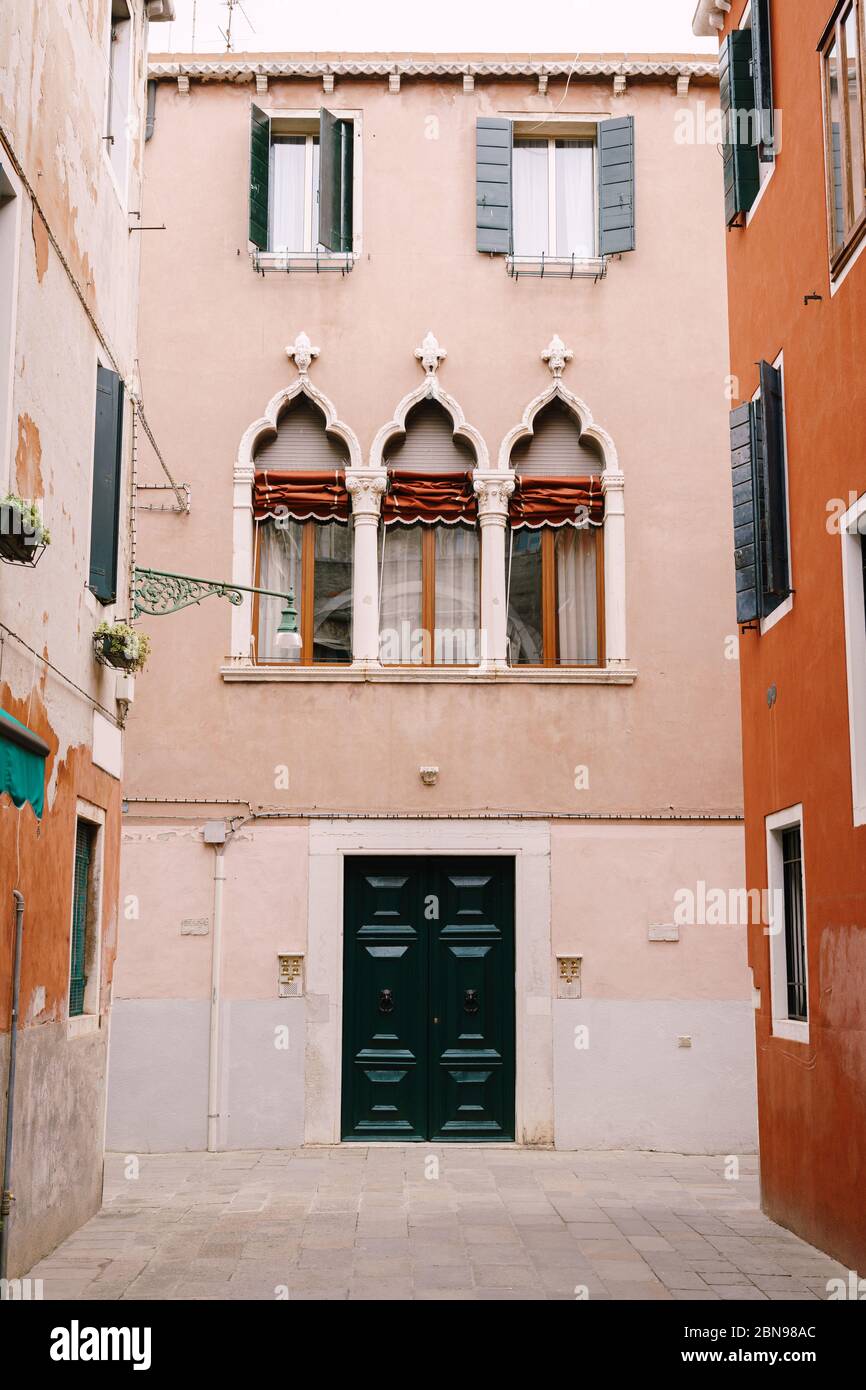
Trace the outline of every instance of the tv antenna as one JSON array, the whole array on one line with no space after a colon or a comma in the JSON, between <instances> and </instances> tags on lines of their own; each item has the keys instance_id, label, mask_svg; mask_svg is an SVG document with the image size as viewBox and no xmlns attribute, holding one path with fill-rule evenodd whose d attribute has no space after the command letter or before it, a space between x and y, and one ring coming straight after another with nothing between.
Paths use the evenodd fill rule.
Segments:
<instances>
[{"instance_id":1,"label":"tv antenna","mask_svg":"<svg viewBox=\"0 0 866 1390\"><path fill-rule=\"evenodd\" d=\"M228 14L226 28L219 30L226 42L226 53L233 52L232 29L233 18L235 9L239 9L249 27L251 32L256 32L240 0L221 0L228 7Z\"/></svg>"}]
</instances>

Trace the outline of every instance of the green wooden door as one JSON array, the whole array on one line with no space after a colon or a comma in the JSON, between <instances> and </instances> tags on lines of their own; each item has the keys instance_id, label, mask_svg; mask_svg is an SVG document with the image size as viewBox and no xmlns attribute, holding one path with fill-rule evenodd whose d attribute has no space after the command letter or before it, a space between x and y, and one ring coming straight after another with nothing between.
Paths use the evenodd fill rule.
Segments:
<instances>
[{"instance_id":1,"label":"green wooden door","mask_svg":"<svg viewBox=\"0 0 866 1390\"><path fill-rule=\"evenodd\" d=\"M509 1140L514 1138L514 865L510 859L347 859L345 888L342 1136L347 1140Z\"/></svg>"}]
</instances>

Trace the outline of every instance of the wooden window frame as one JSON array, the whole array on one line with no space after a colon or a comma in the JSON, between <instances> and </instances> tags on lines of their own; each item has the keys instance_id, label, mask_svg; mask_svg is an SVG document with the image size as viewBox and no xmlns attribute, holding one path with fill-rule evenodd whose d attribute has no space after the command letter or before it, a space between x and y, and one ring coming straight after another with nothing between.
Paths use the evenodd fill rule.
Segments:
<instances>
[{"instance_id":1,"label":"wooden window frame","mask_svg":"<svg viewBox=\"0 0 866 1390\"><path fill-rule=\"evenodd\" d=\"M269 254L294 256L314 254L317 248L318 214L317 199L319 190L313 186L313 145L320 140L319 122L315 122L315 128L279 128L279 118L273 117L271 121L269 152L269 187L268 232ZM272 247L274 220L273 200L275 179L274 175L275 145L279 143L281 137L303 138L304 142L304 173L303 246L298 248L276 249Z\"/></svg>"},{"instance_id":2,"label":"wooden window frame","mask_svg":"<svg viewBox=\"0 0 866 1390\"><path fill-rule=\"evenodd\" d=\"M259 634L260 594L254 594L252 627L254 659L254 665L286 669L314 666L325 669L348 667L354 658L351 650L347 661L317 661L313 660L314 640L315 583L315 529L316 525L345 524L333 521L311 518L295 523L302 528L301 543L301 572L300 595L294 594L302 643L299 661L260 658L258 652ZM255 552L255 587L261 586L261 570L262 550L257 529ZM257 528L274 523L271 517L254 523ZM350 546L354 566L354 548ZM351 520L347 526L351 533Z\"/></svg>"},{"instance_id":3,"label":"wooden window frame","mask_svg":"<svg viewBox=\"0 0 866 1390\"><path fill-rule=\"evenodd\" d=\"M419 662L382 662L387 669L438 669L477 670L481 664L481 655L475 662L435 662L436 603L436 532L439 527L449 530L456 529L443 523L426 524L414 523L420 528L422 536L421 551L421 573L422 577L421 606L422 658ZM478 544L478 588L477 593L479 626L476 631L481 633L481 584L483 539L477 522L473 527L462 527L475 533Z\"/></svg>"},{"instance_id":4,"label":"wooden window frame","mask_svg":"<svg viewBox=\"0 0 866 1390\"><path fill-rule=\"evenodd\" d=\"M602 669L606 666L604 605L604 563L603 526L594 527L596 554L596 624L597 658L595 662L561 662L559 658L559 642L555 546L557 534L563 527L544 526L540 528L542 539L542 636L543 658L541 662L519 662L512 669L540 669L558 667L581 669Z\"/></svg>"},{"instance_id":5,"label":"wooden window frame","mask_svg":"<svg viewBox=\"0 0 866 1390\"><path fill-rule=\"evenodd\" d=\"M576 135L563 131L553 136L535 136L522 132L512 134L512 145L516 148L519 144L544 139L547 145L547 246L546 259L570 259L571 253L552 248L556 241L557 222L556 211L556 144L558 140L577 139L592 141L593 159L593 259L599 255L599 231L598 227L599 205L599 139L596 125L594 133L585 132Z\"/></svg>"},{"instance_id":6,"label":"wooden window frame","mask_svg":"<svg viewBox=\"0 0 866 1390\"><path fill-rule=\"evenodd\" d=\"M853 256L866 232L866 100L864 96L863 63L866 46L866 25L864 0L841 0L819 43L825 136L826 189L831 278L835 278ZM859 131L864 168L864 210L855 222L853 199L853 177L851 156L850 104L843 77L847 80L848 63L844 22L853 8L859 41ZM832 114L828 73L828 57L834 43L837 49L841 118L842 157L845 176L844 199L846 224L840 247L836 248L834 163L832 137Z\"/></svg>"}]
</instances>

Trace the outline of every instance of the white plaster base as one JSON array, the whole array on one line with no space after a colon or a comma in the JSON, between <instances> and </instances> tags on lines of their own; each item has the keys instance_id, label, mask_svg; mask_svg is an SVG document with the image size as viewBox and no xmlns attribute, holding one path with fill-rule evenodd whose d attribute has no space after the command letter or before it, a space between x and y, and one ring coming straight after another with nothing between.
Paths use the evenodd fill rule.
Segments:
<instances>
[{"instance_id":1,"label":"white plaster base","mask_svg":"<svg viewBox=\"0 0 866 1390\"><path fill-rule=\"evenodd\" d=\"M635 1149L693 1153L739 1153L757 1150L754 1015L750 1002L645 1000L557 1000L554 1007L556 1126L557 1149ZM588 1047L575 1048L575 1028L588 1028ZM691 1036L691 1048L678 1047L680 1036Z\"/></svg>"},{"instance_id":2,"label":"white plaster base","mask_svg":"<svg viewBox=\"0 0 866 1390\"><path fill-rule=\"evenodd\" d=\"M207 1148L207 1105L209 1010L208 1000L117 999L113 1004L107 1128L107 1148L127 1152L174 1152ZM273 1000L225 1000L221 1012L220 1149L270 1149L296 1146L303 1141L303 999ZM276 1046L284 1037L275 1030L286 1027L289 1047Z\"/></svg>"}]
</instances>

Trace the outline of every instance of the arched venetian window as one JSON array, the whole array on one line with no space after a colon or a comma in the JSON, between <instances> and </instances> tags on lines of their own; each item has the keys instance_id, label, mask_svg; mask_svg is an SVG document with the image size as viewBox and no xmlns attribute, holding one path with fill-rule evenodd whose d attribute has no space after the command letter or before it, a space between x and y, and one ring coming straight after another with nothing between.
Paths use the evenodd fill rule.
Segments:
<instances>
[{"instance_id":1,"label":"arched venetian window","mask_svg":"<svg viewBox=\"0 0 866 1390\"><path fill-rule=\"evenodd\" d=\"M532 432L513 445L510 458L517 484L509 509L509 542L506 550L508 617L508 660L514 666L600 666L604 664L603 557L603 501L601 478L606 462L597 441L582 434L579 420L558 396L541 409L533 421Z\"/></svg>"},{"instance_id":2,"label":"arched venetian window","mask_svg":"<svg viewBox=\"0 0 866 1390\"><path fill-rule=\"evenodd\" d=\"M302 392L284 406L273 430L260 437L254 455L255 585L295 596L301 640L300 650L282 650L276 640L283 608L282 599L261 597L257 600L254 621L256 662L281 665L344 664L352 661L352 537L344 472L350 458L346 444L337 434L328 432L323 411Z\"/></svg>"},{"instance_id":3,"label":"arched venetian window","mask_svg":"<svg viewBox=\"0 0 866 1390\"><path fill-rule=\"evenodd\" d=\"M472 485L472 471L478 462L470 444L454 435L454 421L439 400L425 398L407 414L404 432L391 437L382 456L389 475L380 531L380 660L385 664L422 665L474 665L480 661L480 556L476 502Z\"/></svg>"}]
</instances>

